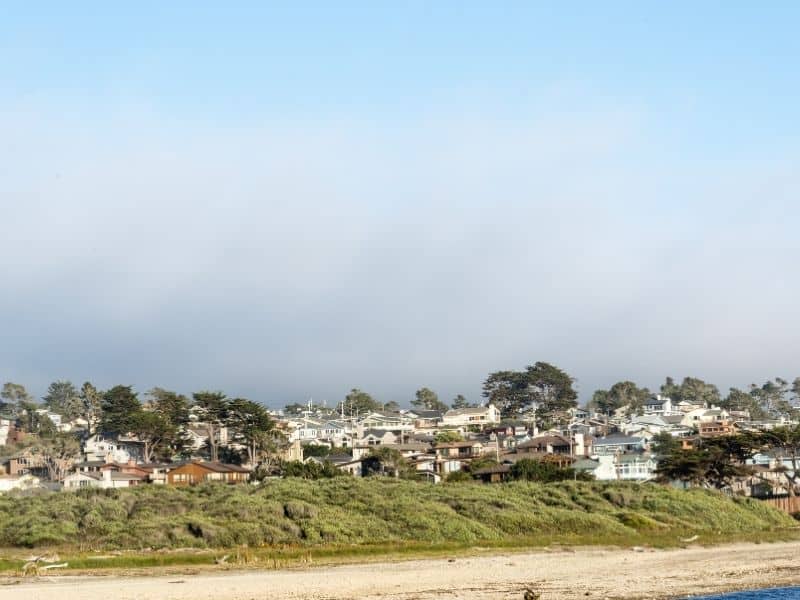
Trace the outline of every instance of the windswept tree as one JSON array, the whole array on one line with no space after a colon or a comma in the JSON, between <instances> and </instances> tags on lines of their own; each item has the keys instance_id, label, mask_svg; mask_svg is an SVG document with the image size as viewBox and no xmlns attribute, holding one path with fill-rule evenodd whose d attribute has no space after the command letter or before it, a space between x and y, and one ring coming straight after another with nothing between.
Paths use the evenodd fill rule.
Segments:
<instances>
[{"instance_id":1,"label":"windswept tree","mask_svg":"<svg viewBox=\"0 0 800 600\"><path fill-rule=\"evenodd\" d=\"M415 392L415 399L410 402L413 406L427 410L446 412L448 409L447 405L439 400L438 396L434 391L424 386Z\"/></svg>"},{"instance_id":2,"label":"windswept tree","mask_svg":"<svg viewBox=\"0 0 800 600\"><path fill-rule=\"evenodd\" d=\"M661 455L656 472L659 480L663 482L677 481L719 489L730 488L735 480L752 474L753 470L746 462L757 450L757 446L752 437L743 435L723 436L702 440L698 446L690 450L684 450L674 447Z\"/></svg>"},{"instance_id":3,"label":"windswept tree","mask_svg":"<svg viewBox=\"0 0 800 600\"><path fill-rule=\"evenodd\" d=\"M17 415L20 409L21 403L30 403L34 402L33 398L27 391L23 385L11 382L5 382L0 393L0 413Z\"/></svg>"},{"instance_id":4,"label":"windswept tree","mask_svg":"<svg viewBox=\"0 0 800 600\"><path fill-rule=\"evenodd\" d=\"M611 416L617 410L625 408L629 414L641 414L645 401L651 396L650 391L646 388L639 388L634 382L625 380L616 383L608 390L596 390L589 404L605 415Z\"/></svg>"},{"instance_id":5,"label":"windswept tree","mask_svg":"<svg viewBox=\"0 0 800 600\"><path fill-rule=\"evenodd\" d=\"M783 415L787 415L792 412L792 408L787 399L789 391L789 382L781 378L777 377L773 380L768 380L762 385L751 384L750 389L750 394L758 401L760 405L768 414Z\"/></svg>"},{"instance_id":6,"label":"windswept tree","mask_svg":"<svg viewBox=\"0 0 800 600\"><path fill-rule=\"evenodd\" d=\"M506 370L490 373L483 385L483 396L488 399L489 403L493 404L500 410L503 417L515 417L529 409L533 401L529 392L529 383L525 372L511 371Z\"/></svg>"},{"instance_id":7,"label":"windswept tree","mask_svg":"<svg viewBox=\"0 0 800 600\"><path fill-rule=\"evenodd\" d=\"M706 382L701 379L692 377L685 377L679 386L671 377L667 377L665 383L660 387L661 394L668 397L675 403L683 401L689 402L695 404L708 406L718 404L721 399L718 388L714 385Z\"/></svg>"},{"instance_id":8,"label":"windswept tree","mask_svg":"<svg viewBox=\"0 0 800 600\"><path fill-rule=\"evenodd\" d=\"M462 394L458 394L451 403L451 408L455 410L474 407L475 405L470 403Z\"/></svg>"},{"instance_id":9,"label":"windswept tree","mask_svg":"<svg viewBox=\"0 0 800 600\"><path fill-rule=\"evenodd\" d=\"M161 414L150 410L141 409L135 414L131 422L131 431L142 443L142 458L146 464L152 462L155 456L160 456L166 458L171 458L171 443L177 434L176 427Z\"/></svg>"},{"instance_id":10,"label":"windswept tree","mask_svg":"<svg viewBox=\"0 0 800 600\"><path fill-rule=\"evenodd\" d=\"M211 460L215 462L219 460L219 431L227 423L229 407L229 401L226 395L221 392L201 391L193 394L194 405L199 417L205 425L207 434Z\"/></svg>"},{"instance_id":11,"label":"windswept tree","mask_svg":"<svg viewBox=\"0 0 800 600\"><path fill-rule=\"evenodd\" d=\"M546 427L566 420L569 409L577 406L577 393L573 387L574 379L561 369L551 364L539 361L520 372L512 371L501 371L490 374L483 385L483 395L499 408L503 417L514 418L531 409L535 409L537 419Z\"/></svg>"},{"instance_id":12,"label":"windswept tree","mask_svg":"<svg viewBox=\"0 0 800 600\"><path fill-rule=\"evenodd\" d=\"M727 396L720 401L720 406L730 411L747 411L752 419L759 420L768 417L767 413L761 405L759 399L755 397L750 393L744 391L737 388L730 388Z\"/></svg>"},{"instance_id":13,"label":"windswept tree","mask_svg":"<svg viewBox=\"0 0 800 600\"><path fill-rule=\"evenodd\" d=\"M70 381L63 380L54 382L49 385L47 392L43 398L44 404L51 412L61 415L67 420L71 420L80 417L84 414L83 405L78 391Z\"/></svg>"},{"instance_id":14,"label":"windswept tree","mask_svg":"<svg viewBox=\"0 0 800 600\"><path fill-rule=\"evenodd\" d=\"M538 362L528 367L525 372L532 401L532 405L535 406L537 418L546 426L565 421L568 417L568 410L577 406L577 393L573 386L575 380L560 368L545 362Z\"/></svg>"},{"instance_id":15,"label":"windswept tree","mask_svg":"<svg viewBox=\"0 0 800 600\"><path fill-rule=\"evenodd\" d=\"M261 404L245 399L237 398L230 401L228 409L228 421L232 430L234 439L245 446L249 465L255 465L259 462L260 454L268 449L272 436L272 431L275 427L275 423L265 408Z\"/></svg>"},{"instance_id":16,"label":"windswept tree","mask_svg":"<svg viewBox=\"0 0 800 600\"><path fill-rule=\"evenodd\" d=\"M88 429L90 434L95 433L96 426L101 420L102 415L103 393L94 386L89 381L83 383L79 395L82 406L82 413L88 422Z\"/></svg>"},{"instance_id":17,"label":"windswept tree","mask_svg":"<svg viewBox=\"0 0 800 600\"><path fill-rule=\"evenodd\" d=\"M119 435L129 434L134 431L137 417L142 410L142 406L137 395L130 386L117 385L104 392L102 402L102 417L101 428L103 432Z\"/></svg>"},{"instance_id":18,"label":"windswept tree","mask_svg":"<svg viewBox=\"0 0 800 600\"><path fill-rule=\"evenodd\" d=\"M798 485L800 481L800 424L789 427L783 427L752 433L752 439L762 452L777 451L778 456L789 462L790 467L783 463L779 465L777 471L781 473L785 480L788 493L791 497L797 495Z\"/></svg>"},{"instance_id":19,"label":"windswept tree","mask_svg":"<svg viewBox=\"0 0 800 600\"><path fill-rule=\"evenodd\" d=\"M77 438L71 433L58 433L53 430L47 434L40 434L33 447L41 457L48 473L48 478L52 481L61 481L71 467L74 459L80 455L80 444Z\"/></svg>"},{"instance_id":20,"label":"windswept tree","mask_svg":"<svg viewBox=\"0 0 800 600\"><path fill-rule=\"evenodd\" d=\"M378 402L369 394L357 388L353 388L346 396L344 400L337 406L336 412L342 414L346 417L354 417L367 414L381 409L382 405Z\"/></svg>"}]
</instances>

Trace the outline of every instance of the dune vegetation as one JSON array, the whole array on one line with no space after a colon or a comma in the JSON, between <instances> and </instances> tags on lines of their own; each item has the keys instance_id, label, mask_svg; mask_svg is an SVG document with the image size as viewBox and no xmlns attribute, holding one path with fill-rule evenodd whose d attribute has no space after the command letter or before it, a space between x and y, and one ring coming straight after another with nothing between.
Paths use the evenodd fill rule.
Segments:
<instances>
[{"instance_id":1,"label":"dune vegetation","mask_svg":"<svg viewBox=\"0 0 800 600\"><path fill-rule=\"evenodd\" d=\"M790 530L796 523L792 518L755 500L727 497L713 490L677 490L657 485L590 482L563 482L547 484L520 482L496 485L461 483L436 486L386 478L357 479L344 477L327 480L282 479L255 486L206 485L192 488L145 486L128 490L83 490L76 493L53 493L37 495L7 495L0 497L0 547L66 548L78 551L124 549L130 550L174 548L228 548L246 545L251 548L339 548L390 545L394 547L446 544L463 546L530 546L549 543L604 544L679 543L679 539L697 535L707 540L744 539L755 534Z\"/></svg>"}]
</instances>

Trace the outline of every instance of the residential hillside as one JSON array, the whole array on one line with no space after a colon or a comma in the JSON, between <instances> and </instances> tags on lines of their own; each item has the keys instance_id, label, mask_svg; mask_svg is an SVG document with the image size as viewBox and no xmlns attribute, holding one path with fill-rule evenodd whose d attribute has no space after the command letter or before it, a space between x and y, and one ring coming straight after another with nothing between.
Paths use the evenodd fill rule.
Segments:
<instances>
[{"instance_id":1,"label":"residential hillside","mask_svg":"<svg viewBox=\"0 0 800 600\"><path fill-rule=\"evenodd\" d=\"M0 496L0 547L60 547L84 550L130 548L268 546L364 545L394 543L438 543L526 545L556 541L575 543L679 543L680 539L699 534L701 540L715 541L795 526L795 520L761 502L747 498L731 498L717 491L698 489L686 491L650 484L590 482L564 482L548 484L517 482L490 486L471 483L456 483L437 486L389 478L337 478L326 480L277 479L260 486L230 486L210 484L183 487L141 486L130 489L84 489L71 494L17 493Z\"/></svg>"}]
</instances>

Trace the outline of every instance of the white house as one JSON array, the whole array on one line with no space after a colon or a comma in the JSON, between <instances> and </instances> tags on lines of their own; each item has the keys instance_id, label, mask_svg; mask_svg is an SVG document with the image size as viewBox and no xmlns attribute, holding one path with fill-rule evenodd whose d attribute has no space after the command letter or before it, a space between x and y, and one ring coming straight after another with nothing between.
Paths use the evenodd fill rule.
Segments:
<instances>
[{"instance_id":1,"label":"white house","mask_svg":"<svg viewBox=\"0 0 800 600\"><path fill-rule=\"evenodd\" d=\"M115 440L107 439L101 434L95 434L87 439L84 443L83 453L85 461L89 462L94 461L102 461L122 463L127 463L131 458L130 453L121 447Z\"/></svg>"},{"instance_id":2,"label":"white house","mask_svg":"<svg viewBox=\"0 0 800 600\"><path fill-rule=\"evenodd\" d=\"M143 479L139 476L131 474L114 471L107 469L99 472L77 472L66 476L63 480L63 486L65 490L75 490L83 488L93 487L105 489L114 488L125 488L140 484Z\"/></svg>"},{"instance_id":3,"label":"white house","mask_svg":"<svg viewBox=\"0 0 800 600\"><path fill-rule=\"evenodd\" d=\"M643 409L645 415L668 415L673 413L673 407L671 399L667 396L662 396L661 394L657 394L650 397L644 402Z\"/></svg>"},{"instance_id":4,"label":"white house","mask_svg":"<svg viewBox=\"0 0 800 600\"><path fill-rule=\"evenodd\" d=\"M480 407L473 407L449 410L443 415L442 422L443 426L458 427L480 426L498 423L500 422L500 411L492 404Z\"/></svg>"},{"instance_id":5,"label":"white house","mask_svg":"<svg viewBox=\"0 0 800 600\"><path fill-rule=\"evenodd\" d=\"M33 488L39 486L39 479L29 474L17 476L0 476L0 493L4 493L16 489L24 490Z\"/></svg>"}]
</instances>

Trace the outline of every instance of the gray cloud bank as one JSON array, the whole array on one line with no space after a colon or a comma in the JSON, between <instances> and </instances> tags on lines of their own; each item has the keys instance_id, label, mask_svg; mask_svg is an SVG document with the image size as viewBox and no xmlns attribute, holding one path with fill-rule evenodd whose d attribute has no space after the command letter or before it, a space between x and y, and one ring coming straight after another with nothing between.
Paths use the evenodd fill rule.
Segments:
<instances>
[{"instance_id":1,"label":"gray cloud bank","mask_svg":"<svg viewBox=\"0 0 800 600\"><path fill-rule=\"evenodd\" d=\"M19 110L0 114L0 216L3 224L0 239L0 378L23 382L40 395L53 379L134 384L142 391L157 384L187 392L212 387L277 406L311 397L333 404L356 385L383 399L407 402L419 386L430 386L446 400L461 392L476 400L486 373L546 359L578 378L582 397L623 377L656 387L666 375L703 377L725 387L773 377L800 376L797 266L800 223L798 162L794 156L697 162L661 148L646 120L612 112L576 118L556 115L512 122L463 118L419 120L391 130L362 122L261 123L238 128L173 122L147 117L101 119L91 125Z\"/></svg>"}]
</instances>

